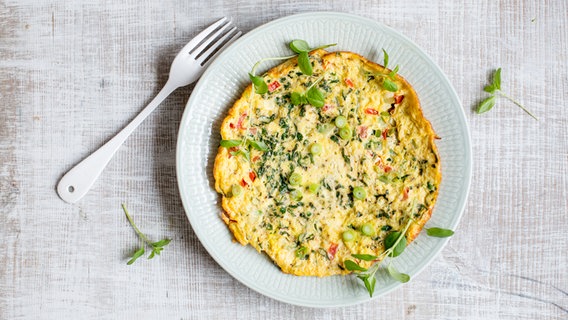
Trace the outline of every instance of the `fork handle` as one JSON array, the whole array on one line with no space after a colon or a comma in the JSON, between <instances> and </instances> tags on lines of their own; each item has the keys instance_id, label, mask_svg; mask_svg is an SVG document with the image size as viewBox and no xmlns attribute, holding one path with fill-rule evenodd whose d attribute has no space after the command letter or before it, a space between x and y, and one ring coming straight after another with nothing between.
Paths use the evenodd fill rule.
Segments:
<instances>
[{"instance_id":1,"label":"fork handle","mask_svg":"<svg viewBox=\"0 0 568 320\"><path fill-rule=\"evenodd\" d=\"M163 101L177 88L169 79L162 89L150 103L125 127L116 135L93 153L76 165L61 178L57 186L57 191L61 199L69 203L74 203L81 199L91 188L101 173L119 148L132 133L156 108Z\"/></svg>"}]
</instances>

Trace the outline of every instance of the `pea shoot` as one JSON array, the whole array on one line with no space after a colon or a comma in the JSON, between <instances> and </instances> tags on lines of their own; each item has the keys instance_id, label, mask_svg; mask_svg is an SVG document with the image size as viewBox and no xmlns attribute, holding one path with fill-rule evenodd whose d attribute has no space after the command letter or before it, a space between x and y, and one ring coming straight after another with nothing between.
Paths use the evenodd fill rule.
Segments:
<instances>
[{"instance_id":1,"label":"pea shoot","mask_svg":"<svg viewBox=\"0 0 568 320\"><path fill-rule=\"evenodd\" d=\"M351 254L353 258L363 261L375 261L368 269L361 266L354 261L349 259L344 261L344 265L347 270L356 272L357 277L362 280L371 298L374 292L376 281L375 275L379 268L380 263L387 257L390 257L387 268L388 274L394 279L402 283L406 283L410 280L410 276L397 270L392 263L394 258L400 255L405 249L407 245L406 234L413 220L411 218L402 231L391 231L384 240L385 251L378 256L367 254ZM434 227L426 229L429 236L438 237L448 237L454 234L452 230ZM361 233L365 235L372 236L375 230L371 224L368 223L361 226Z\"/></svg>"},{"instance_id":2,"label":"pea shoot","mask_svg":"<svg viewBox=\"0 0 568 320\"><path fill-rule=\"evenodd\" d=\"M131 258L127 263L127 265L133 264L137 259L145 254L145 247L149 246L152 250L147 259L151 259L160 254L164 247L169 244L172 240L166 238L156 242L152 242L145 234L140 231L134 222L127 209L125 204L121 205L127 219L137 235L143 242L141 247L135 252Z\"/></svg>"}]
</instances>

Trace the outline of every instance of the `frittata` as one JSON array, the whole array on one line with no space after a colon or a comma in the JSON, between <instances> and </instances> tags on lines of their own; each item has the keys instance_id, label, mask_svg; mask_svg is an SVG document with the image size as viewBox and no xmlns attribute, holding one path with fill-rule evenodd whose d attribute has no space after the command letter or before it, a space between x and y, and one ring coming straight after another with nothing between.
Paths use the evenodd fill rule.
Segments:
<instances>
[{"instance_id":1,"label":"frittata","mask_svg":"<svg viewBox=\"0 0 568 320\"><path fill-rule=\"evenodd\" d=\"M223 219L237 241L244 245L249 244L260 252L264 252L286 273L295 275L324 276L350 273L344 266L344 260L357 260L362 267L369 267L373 262L354 259L351 254L369 254L378 256L385 250L384 239L390 232L401 231L408 222L412 221L406 235L408 244L414 239L431 216L441 178L440 161L434 141L437 137L428 121L424 118L417 95L409 83L399 75L354 53L316 50L309 54L314 73L308 76L301 72L295 57L261 75L268 86L268 92L258 95L250 84L229 111L221 126L222 145L218 150L214 166L215 188L222 195ZM292 95L305 97L308 90L315 87L323 94L323 106L316 107L304 98L293 102Z\"/></svg>"}]
</instances>

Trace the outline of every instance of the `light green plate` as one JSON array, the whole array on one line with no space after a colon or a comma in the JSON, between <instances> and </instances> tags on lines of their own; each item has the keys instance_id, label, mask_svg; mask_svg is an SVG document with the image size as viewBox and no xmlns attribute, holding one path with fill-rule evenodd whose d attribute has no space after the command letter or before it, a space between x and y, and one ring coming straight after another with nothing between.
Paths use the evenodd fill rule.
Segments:
<instances>
[{"instance_id":1,"label":"light green plate","mask_svg":"<svg viewBox=\"0 0 568 320\"><path fill-rule=\"evenodd\" d=\"M196 86L188 102L181 121L177 146L177 175L181 196L186 213L194 231L211 256L231 275L247 286L269 297L292 304L313 307L345 306L370 300L366 290L354 276L334 276L325 278L292 276L283 273L264 255L257 252L249 246L245 247L233 241L232 235L221 219L220 198L214 190L213 166L220 136L219 132L221 121L249 82L248 73L255 62L265 57L291 55L287 45L292 39L303 39L314 46L337 42L329 51L340 50L356 52L374 61L382 62L382 48L388 51L390 58L389 65L401 65L399 73L413 85L420 99L426 118L430 120L436 132L442 139L437 141L442 163L442 179L438 201L429 224L452 229L456 227L463 212L471 179L471 146L469 133L462 106L448 79L424 52L408 39L395 31L375 21L358 16L339 13L320 12L295 15L276 20L259 27L240 38L218 56L206 71ZM448 240L428 237L422 233L396 261L397 268L413 277L428 265L441 250ZM383 272L378 273L374 299L400 286ZM264 70L274 65L266 64Z\"/></svg>"}]
</instances>

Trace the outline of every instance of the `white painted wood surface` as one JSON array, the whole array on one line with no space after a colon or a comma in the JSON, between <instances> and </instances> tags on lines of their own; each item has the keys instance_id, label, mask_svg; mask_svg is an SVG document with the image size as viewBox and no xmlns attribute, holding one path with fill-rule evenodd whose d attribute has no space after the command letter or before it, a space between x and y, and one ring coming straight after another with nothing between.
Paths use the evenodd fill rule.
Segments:
<instances>
[{"instance_id":1,"label":"white painted wood surface","mask_svg":"<svg viewBox=\"0 0 568 320\"><path fill-rule=\"evenodd\" d=\"M67 1L0 1L0 238L0 319L236 319L568 319L568 105L568 6L566 1L380 1L208 1L102 1L96 4ZM287 305L257 294L232 278L211 259L193 233L182 208L175 179L175 146L179 120L192 87L178 90L135 133L113 159L91 192L75 206L59 200L54 187L62 174L112 136L140 111L164 85L173 56L189 39L220 16L232 16L244 32L276 18L300 12L317 10L349 12L380 21L403 33L424 49L449 77L463 103L473 138L474 170L469 202L457 233L434 262L401 289L372 302L344 308L318 310ZM492 69L503 67L503 89L523 102L541 119L537 122L503 99L494 109L485 115L476 115L471 110L486 94L481 91ZM126 202L140 228L153 238L172 237L172 242L156 260L141 260L128 267L126 261L139 242L121 212L120 203Z\"/></svg>"}]
</instances>

